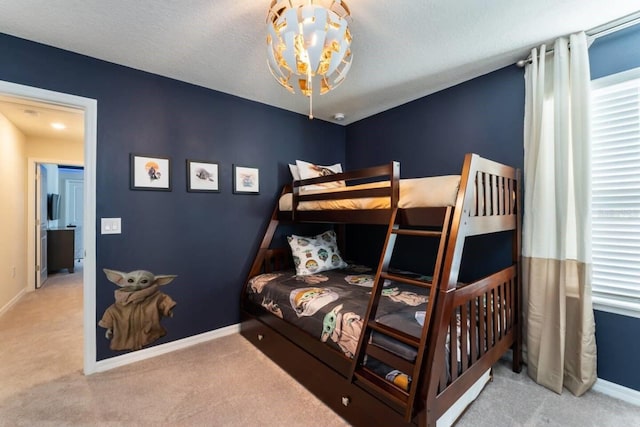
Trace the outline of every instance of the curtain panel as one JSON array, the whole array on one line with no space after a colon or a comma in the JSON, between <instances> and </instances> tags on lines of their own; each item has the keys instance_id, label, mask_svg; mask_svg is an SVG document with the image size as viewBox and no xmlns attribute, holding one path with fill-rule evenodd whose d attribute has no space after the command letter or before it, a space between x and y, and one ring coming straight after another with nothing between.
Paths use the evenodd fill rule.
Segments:
<instances>
[{"instance_id":1,"label":"curtain panel","mask_svg":"<svg viewBox=\"0 0 640 427\"><path fill-rule=\"evenodd\" d=\"M529 376L538 383L558 393L565 387L578 396L587 391L596 381L596 360L595 325L591 299L591 217L590 76L586 35L582 32L555 41L552 52L547 51L545 44L531 52L532 62L525 68L524 192L523 239L522 243L526 356Z\"/></svg>"}]
</instances>

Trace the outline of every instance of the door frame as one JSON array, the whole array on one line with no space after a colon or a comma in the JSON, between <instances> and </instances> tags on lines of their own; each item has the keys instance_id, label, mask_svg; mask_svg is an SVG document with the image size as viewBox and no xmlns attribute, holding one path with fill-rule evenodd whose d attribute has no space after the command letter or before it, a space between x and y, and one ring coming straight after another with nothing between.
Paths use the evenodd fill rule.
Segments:
<instances>
[{"instance_id":1,"label":"door frame","mask_svg":"<svg viewBox=\"0 0 640 427\"><path fill-rule=\"evenodd\" d=\"M85 256L83 268L83 370L85 375L96 372L96 229L96 162L97 140L97 100L18 84L0 80L0 94L25 99L84 110L84 222L84 244ZM35 163L57 163L56 159L35 159L29 158L27 166L27 223L27 290L35 290L35 271L33 265L35 254Z\"/></svg>"}]
</instances>

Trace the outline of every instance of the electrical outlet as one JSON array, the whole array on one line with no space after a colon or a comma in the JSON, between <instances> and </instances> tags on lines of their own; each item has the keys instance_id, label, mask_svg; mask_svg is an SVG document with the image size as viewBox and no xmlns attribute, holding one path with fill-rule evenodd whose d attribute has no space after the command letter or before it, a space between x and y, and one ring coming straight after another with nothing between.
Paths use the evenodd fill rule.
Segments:
<instances>
[{"instance_id":1,"label":"electrical outlet","mask_svg":"<svg viewBox=\"0 0 640 427\"><path fill-rule=\"evenodd\" d=\"M17 267L13 266L12 267L11 277L14 278L16 277L16 268Z\"/></svg>"},{"instance_id":2,"label":"electrical outlet","mask_svg":"<svg viewBox=\"0 0 640 427\"><path fill-rule=\"evenodd\" d=\"M101 218L101 234L121 234L121 218Z\"/></svg>"}]
</instances>

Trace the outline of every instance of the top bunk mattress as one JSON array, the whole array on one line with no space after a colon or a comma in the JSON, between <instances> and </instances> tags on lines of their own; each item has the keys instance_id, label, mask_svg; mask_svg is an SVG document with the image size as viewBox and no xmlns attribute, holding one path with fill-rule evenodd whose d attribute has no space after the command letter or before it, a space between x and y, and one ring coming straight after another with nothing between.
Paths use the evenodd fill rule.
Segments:
<instances>
[{"instance_id":1,"label":"top bunk mattress","mask_svg":"<svg viewBox=\"0 0 640 427\"><path fill-rule=\"evenodd\" d=\"M400 180L398 207L402 209L455 206L460 180L460 175L440 176L405 179ZM320 210L353 210L390 209L390 197L369 197L362 198L327 200L319 200L300 202L297 210L311 211ZM318 190L307 190L301 194L318 194L349 190L355 190L385 187L389 187L389 180L379 182ZM279 211L292 211L292 193L286 193L279 200Z\"/></svg>"}]
</instances>

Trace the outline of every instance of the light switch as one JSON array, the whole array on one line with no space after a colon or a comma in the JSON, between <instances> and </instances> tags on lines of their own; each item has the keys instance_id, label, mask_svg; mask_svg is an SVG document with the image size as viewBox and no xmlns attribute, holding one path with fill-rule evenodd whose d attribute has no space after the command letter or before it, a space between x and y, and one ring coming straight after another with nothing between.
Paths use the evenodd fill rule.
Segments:
<instances>
[{"instance_id":1,"label":"light switch","mask_svg":"<svg viewBox=\"0 0 640 427\"><path fill-rule=\"evenodd\" d=\"M121 234L121 218L101 218L101 234Z\"/></svg>"}]
</instances>

